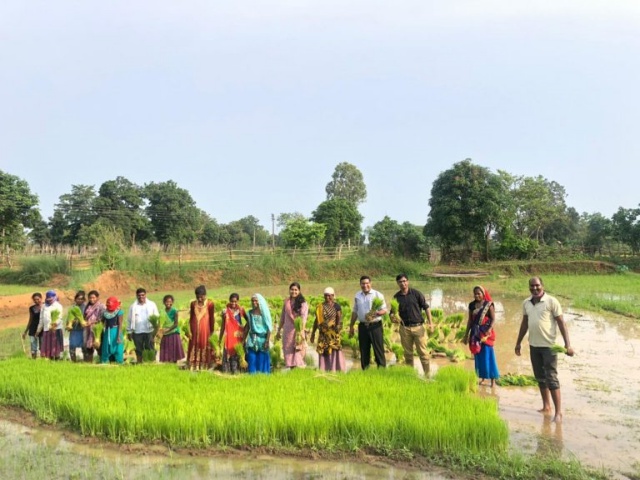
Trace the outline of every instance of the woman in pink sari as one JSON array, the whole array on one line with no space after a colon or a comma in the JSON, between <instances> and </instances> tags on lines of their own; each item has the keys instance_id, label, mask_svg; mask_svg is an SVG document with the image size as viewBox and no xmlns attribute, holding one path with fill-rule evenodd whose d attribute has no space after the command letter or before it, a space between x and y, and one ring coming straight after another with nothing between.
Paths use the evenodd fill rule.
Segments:
<instances>
[{"instance_id":1,"label":"woman in pink sari","mask_svg":"<svg viewBox=\"0 0 640 480\"><path fill-rule=\"evenodd\" d=\"M209 339L214 330L215 318L214 319L215 308L213 302L207 298L206 288L202 285L195 289L196 300L192 301L190 307L190 334L187 357L187 365L192 370L207 370L212 366L213 358L213 354Z\"/></svg>"},{"instance_id":2,"label":"woman in pink sari","mask_svg":"<svg viewBox=\"0 0 640 480\"><path fill-rule=\"evenodd\" d=\"M309 307L304 297L301 292L301 285L297 282L293 282L289 287L289 298L285 300L282 311L278 331L276 337L277 341L282 335L282 340L283 344L282 348L286 367L292 368L305 366L306 344L306 331L305 331ZM296 330L296 319L299 319L299 331Z\"/></svg>"}]
</instances>

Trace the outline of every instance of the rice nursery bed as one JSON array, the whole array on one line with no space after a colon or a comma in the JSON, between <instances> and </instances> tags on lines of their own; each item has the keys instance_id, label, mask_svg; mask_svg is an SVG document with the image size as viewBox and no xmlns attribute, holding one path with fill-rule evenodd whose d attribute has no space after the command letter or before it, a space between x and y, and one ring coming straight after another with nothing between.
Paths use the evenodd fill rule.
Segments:
<instances>
[{"instance_id":1,"label":"rice nursery bed","mask_svg":"<svg viewBox=\"0 0 640 480\"><path fill-rule=\"evenodd\" d=\"M495 400L479 398L472 394L475 389L475 375L458 367L442 368L433 381L423 381L412 369L403 367L342 374L324 374L309 370L298 370L270 375L252 375L230 376L182 371L171 365L155 365L132 367L98 366L13 358L0 363L0 402L20 407L34 413L38 419L50 423L61 422L83 435L100 437L117 443L140 442L162 442L173 446L190 447L230 446L239 447L299 447L351 452L362 449L388 453L408 451L424 455L451 452L507 451L508 427L500 417Z\"/></svg>"}]
</instances>

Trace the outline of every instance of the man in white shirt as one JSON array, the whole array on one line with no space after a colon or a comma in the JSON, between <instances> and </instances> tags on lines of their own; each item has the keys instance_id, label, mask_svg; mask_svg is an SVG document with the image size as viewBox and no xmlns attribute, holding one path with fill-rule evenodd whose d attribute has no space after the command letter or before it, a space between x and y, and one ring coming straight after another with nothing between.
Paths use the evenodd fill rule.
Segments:
<instances>
[{"instance_id":1,"label":"man in white shirt","mask_svg":"<svg viewBox=\"0 0 640 480\"><path fill-rule=\"evenodd\" d=\"M370 276L361 276L360 281L361 292L355 294L354 305L351 320L349 334L350 339L354 334L354 326L357 319L358 321L358 337L361 360L361 364L363 371L369 367L371 359L371 348L373 347L375 361L378 367L386 368L386 361L384 349L383 328L382 316L387 313L387 308L384 300L384 296L379 292L372 289ZM382 302L380 307L376 310L372 312L372 303L375 298L379 298Z\"/></svg>"},{"instance_id":2,"label":"man in white shirt","mask_svg":"<svg viewBox=\"0 0 640 480\"><path fill-rule=\"evenodd\" d=\"M523 317L515 348L516 355L521 356L521 343L528 330L529 334L530 356L535 377L538 382L543 404L540 412L546 415L551 414L551 401L553 401L555 412L553 421L558 423L562 422L562 414L560 386L557 374L557 353L552 350L556 340L557 332L559 330L564 340L567 356L574 356L574 351L570 344L568 333L563 318L563 314L561 306L557 299L545 293L542 280L538 277L534 277L529 280L530 297L523 302Z\"/></svg>"},{"instance_id":3,"label":"man in white shirt","mask_svg":"<svg viewBox=\"0 0 640 480\"><path fill-rule=\"evenodd\" d=\"M139 364L143 362L142 353L145 350L155 350L153 338L154 333L152 325L148 318L153 315L159 316L159 312L155 303L146 297L146 290L143 288L138 288L136 292L137 300L129 308L127 320L127 330L128 338L133 340L135 347L136 359Z\"/></svg>"}]
</instances>

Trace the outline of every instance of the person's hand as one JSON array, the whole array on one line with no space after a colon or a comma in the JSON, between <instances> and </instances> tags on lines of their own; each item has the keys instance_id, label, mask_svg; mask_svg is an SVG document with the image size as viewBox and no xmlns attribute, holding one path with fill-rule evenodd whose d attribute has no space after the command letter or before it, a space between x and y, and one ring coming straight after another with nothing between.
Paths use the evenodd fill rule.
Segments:
<instances>
[{"instance_id":1,"label":"person's hand","mask_svg":"<svg viewBox=\"0 0 640 480\"><path fill-rule=\"evenodd\" d=\"M466 335L465 335L462 340L462 343L466 345L468 342L469 341L469 337Z\"/></svg>"},{"instance_id":2,"label":"person's hand","mask_svg":"<svg viewBox=\"0 0 640 480\"><path fill-rule=\"evenodd\" d=\"M515 353L518 357L519 356L521 355L521 345L519 344L518 343L515 347Z\"/></svg>"},{"instance_id":3,"label":"person's hand","mask_svg":"<svg viewBox=\"0 0 640 480\"><path fill-rule=\"evenodd\" d=\"M393 314L390 314L390 319L392 323L399 324L400 322L400 318L395 313L391 313Z\"/></svg>"},{"instance_id":4,"label":"person's hand","mask_svg":"<svg viewBox=\"0 0 640 480\"><path fill-rule=\"evenodd\" d=\"M572 347L567 347L566 350L566 355L570 356L574 356L575 353Z\"/></svg>"},{"instance_id":5,"label":"person's hand","mask_svg":"<svg viewBox=\"0 0 640 480\"><path fill-rule=\"evenodd\" d=\"M315 336L313 333L310 338L310 341L312 344L315 343Z\"/></svg>"},{"instance_id":6,"label":"person's hand","mask_svg":"<svg viewBox=\"0 0 640 480\"><path fill-rule=\"evenodd\" d=\"M132 341L132 336L131 334L127 334L126 336L127 340Z\"/></svg>"},{"instance_id":7,"label":"person's hand","mask_svg":"<svg viewBox=\"0 0 640 480\"><path fill-rule=\"evenodd\" d=\"M350 326L349 331L349 338L352 338L353 337L355 332L354 331L354 327L352 326Z\"/></svg>"},{"instance_id":8,"label":"person's hand","mask_svg":"<svg viewBox=\"0 0 640 480\"><path fill-rule=\"evenodd\" d=\"M243 332L241 331L237 331L234 333L234 337L240 339L244 338L243 337Z\"/></svg>"},{"instance_id":9,"label":"person's hand","mask_svg":"<svg viewBox=\"0 0 640 480\"><path fill-rule=\"evenodd\" d=\"M117 344L121 344L122 342L122 338L123 337L119 336L117 338Z\"/></svg>"},{"instance_id":10,"label":"person's hand","mask_svg":"<svg viewBox=\"0 0 640 480\"><path fill-rule=\"evenodd\" d=\"M21 335L21 339L22 337L23 341L26 337L26 333L23 332Z\"/></svg>"},{"instance_id":11,"label":"person's hand","mask_svg":"<svg viewBox=\"0 0 640 480\"><path fill-rule=\"evenodd\" d=\"M281 339L281 331L278 331L275 337L275 340L278 341Z\"/></svg>"}]
</instances>

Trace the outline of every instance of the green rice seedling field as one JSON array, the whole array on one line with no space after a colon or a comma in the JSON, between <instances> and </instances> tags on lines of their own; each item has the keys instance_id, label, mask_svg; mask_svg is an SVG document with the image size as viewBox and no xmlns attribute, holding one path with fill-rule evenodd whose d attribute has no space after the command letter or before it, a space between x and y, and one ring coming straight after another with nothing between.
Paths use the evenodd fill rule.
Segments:
<instances>
[{"instance_id":1,"label":"green rice seedling field","mask_svg":"<svg viewBox=\"0 0 640 480\"><path fill-rule=\"evenodd\" d=\"M161 442L175 446L200 447L230 446L245 447L279 447L320 448L331 451L413 452L424 455L449 452L505 451L508 443L508 426L500 419L495 401L474 396L475 375L454 366L441 369L433 381L423 381L412 369L403 367L335 375L306 370L297 370L271 375L226 376L182 371L171 364L135 367L113 367L41 361L13 358L0 363L0 402L32 411L41 421L63 424L82 434L121 443L134 442Z\"/></svg>"}]
</instances>

